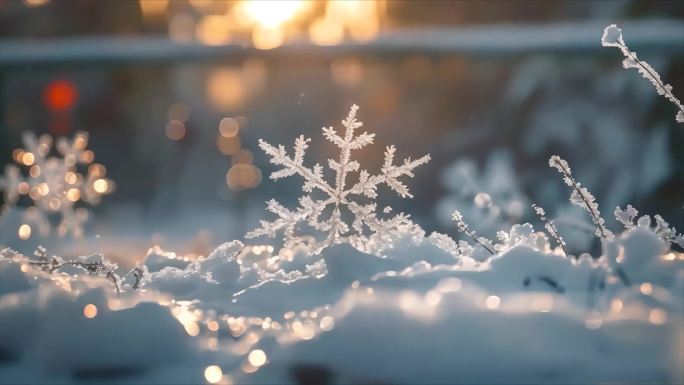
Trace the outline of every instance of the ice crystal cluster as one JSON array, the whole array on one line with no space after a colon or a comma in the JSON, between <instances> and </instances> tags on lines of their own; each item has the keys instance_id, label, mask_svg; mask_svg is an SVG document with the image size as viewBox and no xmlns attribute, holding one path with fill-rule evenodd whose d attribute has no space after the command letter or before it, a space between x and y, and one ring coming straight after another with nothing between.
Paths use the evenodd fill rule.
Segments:
<instances>
[{"instance_id":1,"label":"ice crystal cluster","mask_svg":"<svg viewBox=\"0 0 684 385\"><path fill-rule=\"evenodd\" d=\"M658 73L654 68L646 62L638 59L636 52L630 51L625 42L622 35L622 30L614 24L605 27L601 41L603 47L615 47L619 49L625 57L623 61L623 67L626 69L635 69L645 78L651 82L656 89L659 95L663 96L676 105L679 110L676 115L676 121L680 123L684 123L684 107L678 98L675 97L672 92L673 88L672 86L663 82Z\"/></svg>"},{"instance_id":2,"label":"ice crystal cluster","mask_svg":"<svg viewBox=\"0 0 684 385\"><path fill-rule=\"evenodd\" d=\"M0 189L4 191L4 201L9 208L23 202L22 197L26 196L31 204L26 211L26 221L36 226L42 235L46 235L51 231L50 218L58 216L57 235L62 236L70 234L77 238L83 235L83 224L87 218L88 212L81 204L98 205L103 195L113 191L113 182L106 178L106 171L104 166L94 163L94 153L87 149L88 137L87 132L77 132L72 140L62 137L57 139L54 146L60 157L51 155L54 139L49 135L36 136L27 131L23 136L24 149L16 149L13 153L13 157L18 166L11 164L6 166L4 175L0 177ZM22 238L27 238L31 235L30 225L23 224L18 234ZM78 169L87 169L83 174ZM21 170L26 170L26 176Z\"/></svg>"},{"instance_id":3,"label":"ice crystal cluster","mask_svg":"<svg viewBox=\"0 0 684 385\"><path fill-rule=\"evenodd\" d=\"M637 219L639 213L638 210L631 205L627 205L623 211L618 205L614 213L617 220L619 222L628 230L632 230L639 227L644 228L651 228L652 220L649 215L643 215ZM656 235L665 242L677 244L681 247L684 247L684 234L678 234L676 228L672 227L659 215L654 215L655 227L653 230Z\"/></svg>"},{"instance_id":4,"label":"ice crystal cluster","mask_svg":"<svg viewBox=\"0 0 684 385\"><path fill-rule=\"evenodd\" d=\"M566 185L572 188L572 192L570 198L571 203L580 207L588 212L597 228L595 232L596 236L604 240L609 240L614 237L613 233L605 227L605 221L601 216L599 211L598 204L595 200L594 196L584 187L580 183L576 181L572 175L571 170L567 162L555 154L549 160L549 166L558 170L563 176L563 180Z\"/></svg>"},{"instance_id":5,"label":"ice crystal cluster","mask_svg":"<svg viewBox=\"0 0 684 385\"><path fill-rule=\"evenodd\" d=\"M408 235L422 237L423 231L409 219L409 215L402 213L392 216L387 216L392 209L385 206L380 217L377 212L377 204L373 201L377 196L377 188L383 184L402 197L412 197L407 186L398 179L403 176L414 177L413 171L417 166L427 163L430 158L428 154L416 160L405 159L403 164L395 165L394 161L396 149L393 145L386 148L384 161L379 174L372 174L361 167L360 163L351 159L351 150L359 150L373 143L374 135L366 132L357 135L355 131L363 125L355 119L359 106L353 105L348 115L342 122L345 131L341 136L331 127L323 128L323 135L340 149L339 160L328 159L328 166L335 175L334 183L328 183L324 177L324 167L319 164L310 167L304 166L304 156L311 140L302 136L296 139L293 155L289 155L283 145L274 146L263 140L259 141L259 147L271 157L271 163L283 168L272 173L270 178L275 180L299 174L304 179L303 191L309 194L299 198L299 206L292 211L273 199L267 202L267 210L279 217L272 221L262 221L259 228L247 234L248 239L264 235L274 237L279 232L283 232L285 246L290 247L306 243L300 232L301 225L306 225L316 232L324 234L324 239L317 238L308 244L311 252L318 253L327 247L341 243L348 243L361 250L376 251L389 247L396 238ZM349 174L358 172L358 180L354 183L349 182ZM313 194L324 195L320 200Z\"/></svg>"},{"instance_id":6,"label":"ice crystal cluster","mask_svg":"<svg viewBox=\"0 0 684 385\"><path fill-rule=\"evenodd\" d=\"M102 254L96 253L85 256L80 256L75 259L70 260L66 260L58 256L48 256L45 247L39 246L34 253L34 259L9 248L0 249L0 259L8 259L17 261L39 269L44 272L52 274L63 272L70 267L74 268L66 273L69 279L76 279L80 273L92 276L96 276L104 278L112 283L117 293L120 293L120 277L116 272L118 265L105 259ZM59 278L64 278L64 275L60 275Z\"/></svg>"}]
</instances>

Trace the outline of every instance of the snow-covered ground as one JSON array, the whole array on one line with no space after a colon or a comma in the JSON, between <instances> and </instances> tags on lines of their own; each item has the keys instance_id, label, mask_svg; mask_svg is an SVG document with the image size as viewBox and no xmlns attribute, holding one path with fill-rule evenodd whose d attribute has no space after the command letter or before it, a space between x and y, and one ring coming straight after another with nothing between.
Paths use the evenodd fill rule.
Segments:
<instances>
[{"instance_id":1,"label":"snow-covered ground","mask_svg":"<svg viewBox=\"0 0 684 385\"><path fill-rule=\"evenodd\" d=\"M275 253L272 246L246 246L238 241L224 244L207 257L194 261L153 248L140 266L144 273L137 289L132 274L122 278L120 295L110 280L65 267L51 273L26 261L38 259L4 251L0 266L0 383L102 382L151 383L362 383L681 383L684 379L684 254L674 252L650 229L641 226L624 232L606 246L616 254L630 283L625 285L603 262L586 255L568 258L549 248L548 240L529 226L516 226L507 240L497 243L497 254L479 263L466 254L456 255L434 236L419 240L400 240L381 257L360 252L349 245L337 245L314 257L290 248Z\"/></svg>"}]
</instances>

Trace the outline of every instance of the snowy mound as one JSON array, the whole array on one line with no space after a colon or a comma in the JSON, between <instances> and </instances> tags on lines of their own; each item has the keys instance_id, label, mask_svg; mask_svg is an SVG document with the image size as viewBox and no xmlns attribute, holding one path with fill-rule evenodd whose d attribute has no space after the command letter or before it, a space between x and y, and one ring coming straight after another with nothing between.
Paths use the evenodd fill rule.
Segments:
<instances>
[{"instance_id":1,"label":"snowy mound","mask_svg":"<svg viewBox=\"0 0 684 385\"><path fill-rule=\"evenodd\" d=\"M98 278L73 280L68 274L50 277L28 265L2 260L0 264L0 276L2 280L2 295L0 299L0 355L2 361L19 362L7 370L7 379L11 383L19 379L12 374L21 375L24 382L43 382L41 375L61 376L81 379L115 377L138 374L159 366L179 362L190 357L194 349L193 342L173 316L169 308L144 297L137 298L119 297L112 293L112 285L105 280ZM26 378L26 369L29 362L39 362L40 366L30 365L34 378Z\"/></svg>"},{"instance_id":2,"label":"snowy mound","mask_svg":"<svg viewBox=\"0 0 684 385\"><path fill-rule=\"evenodd\" d=\"M106 277L49 272L29 265L14 257L0 261L0 349L2 382L46 382L57 377L69 381L114 379L126 382L193 382L215 365L227 382L251 384L302 383L314 379L319 383L417 383L430 379L430 383L567 383L636 382L680 383L682 378L684 298L684 257L668 248L654 232L644 227L626 231L607 246L619 256L617 263L630 282L629 286L609 273L605 265L588 257L576 259L549 252L547 243L522 226L512 230L504 241L495 245L500 252L482 262L451 253L439 237L425 238L413 246L388 248L380 258L347 245L333 246L319 255L279 251L267 246L246 246L237 241L222 245L206 258L177 265L179 259L161 251L150 255L139 268L145 272L137 291L125 284L118 295ZM38 361L39 367L29 378L24 372Z\"/></svg>"}]
</instances>

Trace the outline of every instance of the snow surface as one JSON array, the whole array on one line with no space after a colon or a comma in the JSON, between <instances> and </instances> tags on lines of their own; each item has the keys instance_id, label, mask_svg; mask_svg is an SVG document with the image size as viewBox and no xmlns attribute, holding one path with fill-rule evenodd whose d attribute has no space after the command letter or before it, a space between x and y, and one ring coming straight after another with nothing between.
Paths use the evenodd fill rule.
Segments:
<instances>
[{"instance_id":1,"label":"snow surface","mask_svg":"<svg viewBox=\"0 0 684 385\"><path fill-rule=\"evenodd\" d=\"M305 251L228 242L206 257L192 260L153 247L141 263L144 277L138 290L125 282L118 296L109 281L98 276L49 273L27 265L23 258L6 254L0 261L0 383L34 383L110 381L132 383L205 383L204 369L215 364L223 370L219 383L257 384L272 383L458 383L682 383L684 355L684 254L675 252L648 227L634 227L607 243L605 255L596 261L587 255L569 258L549 247L548 239L528 225L515 227L495 244L497 254L480 262L466 255L455 255L438 236L399 241L380 257L361 252L347 244L332 246L316 256ZM615 277L614 271L618 266L630 279L629 287ZM86 306L95 305L98 313L92 318L86 318Z\"/></svg>"}]
</instances>

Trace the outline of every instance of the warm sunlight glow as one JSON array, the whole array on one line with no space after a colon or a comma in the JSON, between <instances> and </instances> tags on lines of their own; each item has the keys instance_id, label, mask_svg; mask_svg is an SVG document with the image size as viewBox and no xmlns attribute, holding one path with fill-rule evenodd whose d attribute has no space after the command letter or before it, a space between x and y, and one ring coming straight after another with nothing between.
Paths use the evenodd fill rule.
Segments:
<instances>
[{"instance_id":1,"label":"warm sunlight glow","mask_svg":"<svg viewBox=\"0 0 684 385\"><path fill-rule=\"evenodd\" d=\"M280 28L276 27L272 28L268 27L258 27L253 30L252 35L252 40L255 47L259 49L266 50L276 48L283 44L284 40L284 31Z\"/></svg>"},{"instance_id":2,"label":"warm sunlight glow","mask_svg":"<svg viewBox=\"0 0 684 385\"><path fill-rule=\"evenodd\" d=\"M29 166L33 164L35 160L35 156L31 152L27 152L23 154L22 158L22 162L24 165Z\"/></svg>"},{"instance_id":3,"label":"warm sunlight glow","mask_svg":"<svg viewBox=\"0 0 684 385\"><path fill-rule=\"evenodd\" d=\"M213 384L218 383L221 379L223 375L222 369L218 366L216 365L212 365L205 368L204 374L205 378L208 382Z\"/></svg>"},{"instance_id":4,"label":"warm sunlight glow","mask_svg":"<svg viewBox=\"0 0 684 385\"><path fill-rule=\"evenodd\" d=\"M319 19L312 24L309 29L309 37L312 42L319 45L334 45L340 43L344 37L344 26L337 18L331 17L327 17L322 19Z\"/></svg>"},{"instance_id":5,"label":"warm sunlight glow","mask_svg":"<svg viewBox=\"0 0 684 385\"><path fill-rule=\"evenodd\" d=\"M488 296L485 302L485 306L489 309L493 310L498 308L501 302L500 298L496 296Z\"/></svg>"},{"instance_id":6,"label":"warm sunlight glow","mask_svg":"<svg viewBox=\"0 0 684 385\"><path fill-rule=\"evenodd\" d=\"M259 367L265 364L267 359L267 357L264 351L259 349L258 349L251 351L248 356L248 362L255 367Z\"/></svg>"},{"instance_id":7,"label":"warm sunlight glow","mask_svg":"<svg viewBox=\"0 0 684 385\"><path fill-rule=\"evenodd\" d=\"M23 224L19 227L18 231L18 235L21 240L25 240L29 238L30 238L32 231L31 226L27 224Z\"/></svg>"},{"instance_id":8,"label":"warm sunlight glow","mask_svg":"<svg viewBox=\"0 0 684 385\"><path fill-rule=\"evenodd\" d=\"M27 5L32 7L39 6L43 5L48 3L49 0L24 0L24 3Z\"/></svg>"},{"instance_id":9,"label":"warm sunlight glow","mask_svg":"<svg viewBox=\"0 0 684 385\"><path fill-rule=\"evenodd\" d=\"M221 120L219 124L219 132L223 137L230 138L234 137L238 134L239 130L239 125L236 119L231 118L227 117Z\"/></svg>"},{"instance_id":10,"label":"warm sunlight glow","mask_svg":"<svg viewBox=\"0 0 684 385\"><path fill-rule=\"evenodd\" d=\"M84 307L83 312L84 316L89 319L95 318L97 316L98 310L96 306L92 304L89 304Z\"/></svg>"},{"instance_id":11,"label":"warm sunlight glow","mask_svg":"<svg viewBox=\"0 0 684 385\"><path fill-rule=\"evenodd\" d=\"M212 320L208 322L207 323L207 329L211 331L215 332L219 330L219 325L217 321L213 320Z\"/></svg>"},{"instance_id":12,"label":"warm sunlight glow","mask_svg":"<svg viewBox=\"0 0 684 385\"><path fill-rule=\"evenodd\" d=\"M209 15L202 17L196 28L196 35L198 40L207 45L219 45L227 43L230 38L230 26L229 19L224 15L219 16L217 15Z\"/></svg>"},{"instance_id":13,"label":"warm sunlight glow","mask_svg":"<svg viewBox=\"0 0 684 385\"><path fill-rule=\"evenodd\" d=\"M175 141L181 140L185 136L186 132L186 128L184 123L179 120L170 120L167 124L165 128L165 133L168 138Z\"/></svg>"},{"instance_id":14,"label":"warm sunlight glow","mask_svg":"<svg viewBox=\"0 0 684 385\"><path fill-rule=\"evenodd\" d=\"M640 285L640 292L645 295L651 295L653 291L653 287L651 283L645 282Z\"/></svg>"},{"instance_id":15,"label":"warm sunlight glow","mask_svg":"<svg viewBox=\"0 0 684 385\"><path fill-rule=\"evenodd\" d=\"M333 317L329 316L324 316L320 321L320 329L323 331L329 331L333 329L335 324L335 321Z\"/></svg>"},{"instance_id":16,"label":"warm sunlight glow","mask_svg":"<svg viewBox=\"0 0 684 385\"><path fill-rule=\"evenodd\" d=\"M103 194L107 192L109 188L109 184L108 184L107 180L101 178L96 180L93 184L93 189L98 193Z\"/></svg>"},{"instance_id":17,"label":"warm sunlight glow","mask_svg":"<svg viewBox=\"0 0 684 385\"><path fill-rule=\"evenodd\" d=\"M271 28L278 27L295 16L302 8L304 2L299 0L251 0L240 3L240 10L245 17L249 20L264 27Z\"/></svg>"},{"instance_id":18,"label":"warm sunlight glow","mask_svg":"<svg viewBox=\"0 0 684 385\"><path fill-rule=\"evenodd\" d=\"M649 316L648 318L650 323L657 325L662 325L666 323L667 321L667 312L664 310L660 308L654 308L649 312Z\"/></svg>"},{"instance_id":19,"label":"warm sunlight glow","mask_svg":"<svg viewBox=\"0 0 684 385\"><path fill-rule=\"evenodd\" d=\"M207 86L206 90L208 99L213 106L220 110L233 110L241 107L245 97L246 92L244 88L242 74L238 69L222 68L211 71L207 79Z\"/></svg>"},{"instance_id":20,"label":"warm sunlight glow","mask_svg":"<svg viewBox=\"0 0 684 385\"><path fill-rule=\"evenodd\" d=\"M145 18L150 17L156 17L162 15L166 11L169 1L170 0L139 0L140 10L141 8L142 13Z\"/></svg>"}]
</instances>

